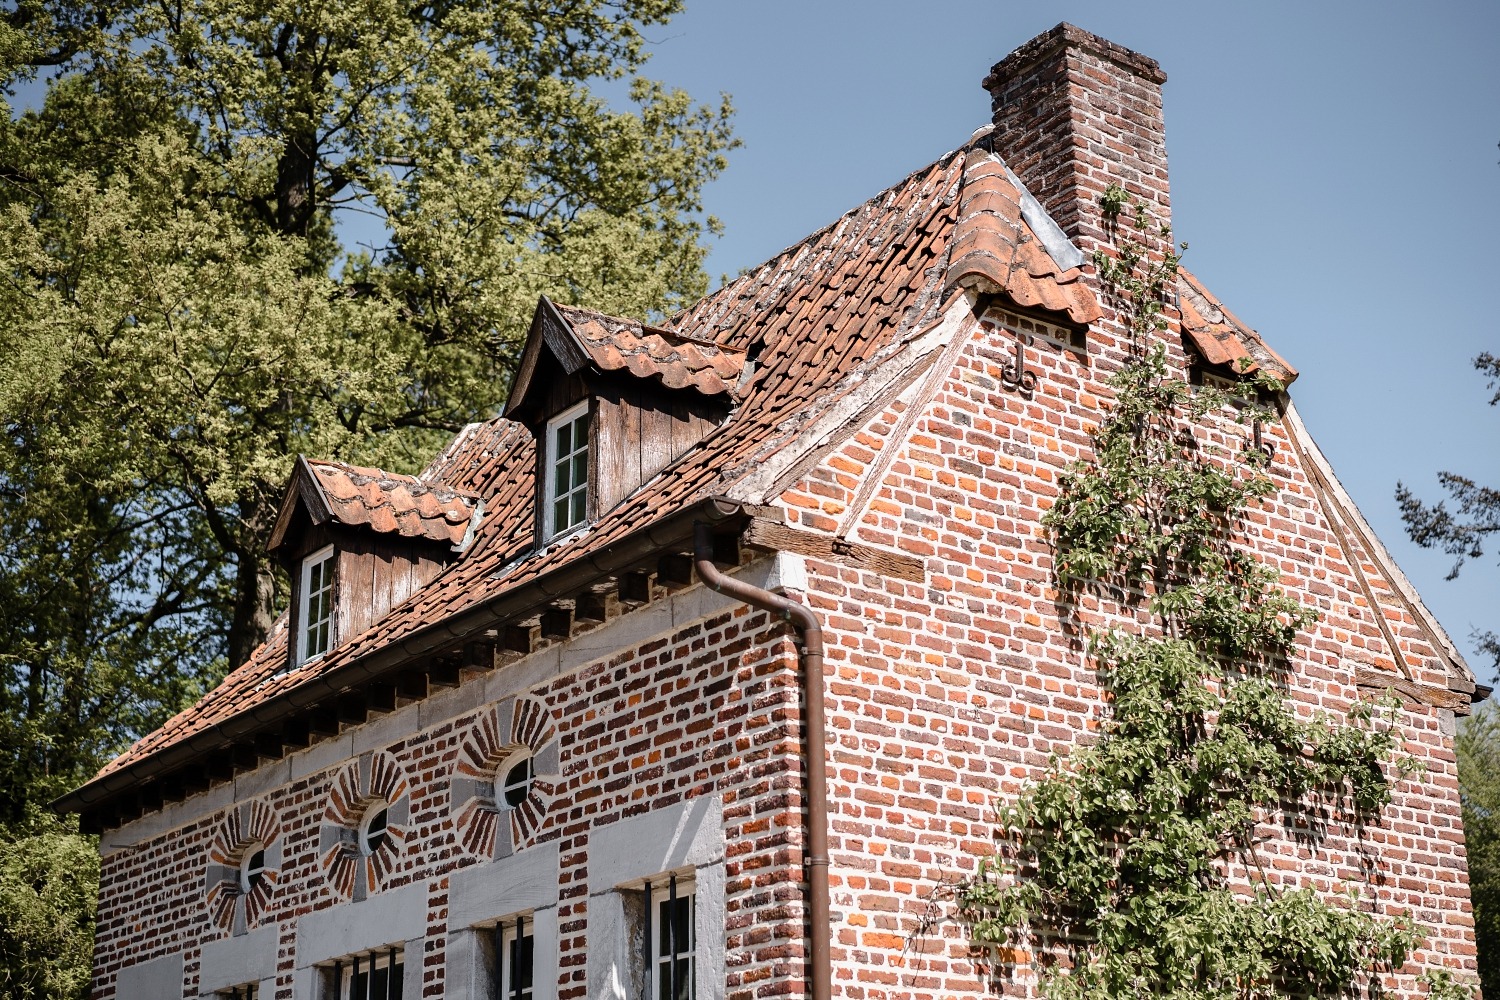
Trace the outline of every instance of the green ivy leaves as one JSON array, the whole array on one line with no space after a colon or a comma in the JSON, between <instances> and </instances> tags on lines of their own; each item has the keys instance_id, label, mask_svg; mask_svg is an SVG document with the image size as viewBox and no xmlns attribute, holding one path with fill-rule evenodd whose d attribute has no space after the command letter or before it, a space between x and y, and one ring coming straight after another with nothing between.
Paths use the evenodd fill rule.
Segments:
<instances>
[{"instance_id":1,"label":"green ivy leaves","mask_svg":"<svg viewBox=\"0 0 1500 1000\"><path fill-rule=\"evenodd\" d=\"M1094 458L1071 469L1043 523L1052 538L1062 599L1077 606L1085 593L1150 626L1093 634L1089 646L1110 710L1095 739L1076 747L999 814L999 849L956 894L974 942L1002 948L1001 961L1033 961L1050 1000L1115 1000L1132 996L1205 1000L1348 996L1378 990L1380 973L1400 968L1423 937L1408 916L1384 917L1356 887L1331 897L1267 872L1257 847L1268 836L1294 836L1321 851L1320 832L1334 822L1357 828L1390 803L1392 778L1415 770L1392 723L1399 704L1356 704L1345 719L1293 709L1286 688L1295 639L1316 615L1280 588L1278 570L1259 561L1243 542L1243 516L1273 491L1260 451L1214 450L1204 425L1226 421L1224 393L1190 387L1175 373L1162 346L1144 346L1166 325L1160 309L1178 262L1171 250L1150 252L1151 226L1137 203L1134 234L1095 260L1141 347L1110 383L1117 397L1094 437ZM1457 1000L1467 989L1442 975L1429 980L1434 997ZM1106 217L1119 217L1128 199L1105 195ZM1242 399L1239 420L1271 416ZM1269 383L1245 388L1251 397L1281 388Z\"/></svg>"}]
</instances>

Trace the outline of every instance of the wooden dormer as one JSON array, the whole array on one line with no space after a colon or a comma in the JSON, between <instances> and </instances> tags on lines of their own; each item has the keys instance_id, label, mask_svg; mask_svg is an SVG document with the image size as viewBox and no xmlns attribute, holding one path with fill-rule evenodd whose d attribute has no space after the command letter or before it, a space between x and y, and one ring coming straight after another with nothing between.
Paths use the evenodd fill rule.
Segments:
<instances>
[{"instance_id":1,"label":"wooden dormer","mask_svg":"<svg viewBox=\"0 0 1500 1000\"><path fill-rule=\"evenodd\" d=\"M742 353L628 320L553 303L544 297L539 302L504 416L527 425L536 437L538 458L537 529L540 543L579 528L615 505L700 441L729 414L746 359Z\"/></svg>"},{"instance_id":2,"label":"wooden dormer","mask_svg":"<svg viewBox=\"0 0 1500 1000\"><path fill-rule=\"evenodd\" d=\"M468 543L483 511L482 501L475 495L409 476L299 456L267 548L291 577L289 667L316 659L345 640L363 632L436 576Z\"/></svg>"}]
</instances>

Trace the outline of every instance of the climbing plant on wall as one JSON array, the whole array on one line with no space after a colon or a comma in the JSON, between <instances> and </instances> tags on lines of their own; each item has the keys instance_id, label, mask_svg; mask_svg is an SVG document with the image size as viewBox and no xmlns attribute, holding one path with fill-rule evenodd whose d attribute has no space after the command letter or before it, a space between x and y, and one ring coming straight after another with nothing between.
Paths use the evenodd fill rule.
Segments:
<instances>
[{"instance_id":1,"label":"climbing plant on wall","mask_svg":"<svg viewBox=\"0 0 1500 1000\"><path fill-rule=\"evenodd\" d=\"M997 851L957 893L973 942L994 948L1002 962L1032 961L1051 1000L1116 1000L1123 997L1248 998L1345 996L1376 989L1380 972L1400 967L1422 938L1409 916L1382 916L1358 887L1324 894L1282 879L1263 865L1257 842L1280 826L1315 843L1330 825L1370 823L1390 801L1392 784L1409 768L1385 707L1356 702L1345 718L1301 714L1290 704L1284 685L1295 639L1316 617L1279 587L1277 571L1237 543L1245 514L1273 490L1260 449L1212 445L1206 427L1219 423L1221 442L1237 440L1233 421L1268 417L1254 400L1279 388L1272 383L1235 388L1250 401L1184 383L1155 334L1167 325L1161 310L1178 268L1170 237L1135 204L1133 224L1118 221L1133 206L1117 187L1103 201L1116 230L1114 253L1097 255L1096 266L1130 331L1134 350L1111 382L1116 397L1093 437L1093 456L1068 472L1043 522L1054 546L1060 601L1076 609L1118 610L1120 626L1092 632L1086 639L1109 709L1096 734L1053 763L1014 803L1001 808ZM1434 993L1449 998L1467 995L1449 976L1434 977Z\"/></svg>"}]
</instances>

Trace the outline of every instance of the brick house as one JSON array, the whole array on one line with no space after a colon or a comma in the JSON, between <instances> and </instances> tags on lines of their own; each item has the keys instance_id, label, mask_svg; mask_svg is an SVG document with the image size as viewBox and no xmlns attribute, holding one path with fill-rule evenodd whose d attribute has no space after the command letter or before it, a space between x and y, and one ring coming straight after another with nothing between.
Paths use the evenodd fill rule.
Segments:
<instances>
[{"instance_id":1,"label":"brick house","mask_svg":"<svg viewBox=\"0 0 1500 1000\"><path fill-rule=\"evenodd\" d=\"M1157 64L1063 24L1012 53L989 73L994 125L658 328L542 300L502 417L467 428L417 477L301 459L270 543L294 582L291 606L267 643L199 703L144 739L61 802L102 835L103 868L95 965L95 997L523 997L982 996L992 991L954 924L929 921L932 892L990 847L992 802L1014 793L1103 712L1096 679L1061 618L1041 516L1100 418L1105 379L1125 358L1126 334L1088 259L1107 239L1098 196L1115 180L1171 220ZM1427 765L1363 839L1384 876L1366 889L1377 908L1415 913L1433 934L1392 985L1409 993L1422 967L1475 967L1452 739L1454 719L1486 694L1368 527L1301 424L1289 394L1262 434L1278 490L1255 515L1253 547L1322 618L1301 640L1289 696L1339 712L1367 689L1399 691L1406 747ZM1232 380L1258 368L1291 382L1297 373L1187 272L1181 273L1163 341L1183 376ZM1346 830L1318 849L1283 840L1265 846L1270 863L1321 889L1352 876ZM1204 430L1234 443L1248 432L1226 418Z\"/></svg>"}]
</instances>

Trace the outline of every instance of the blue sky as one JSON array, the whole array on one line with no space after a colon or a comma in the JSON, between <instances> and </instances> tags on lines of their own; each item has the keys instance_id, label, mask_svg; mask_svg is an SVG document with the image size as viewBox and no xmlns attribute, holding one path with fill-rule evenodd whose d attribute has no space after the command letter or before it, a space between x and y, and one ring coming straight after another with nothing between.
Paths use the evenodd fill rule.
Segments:
<instances>
[{"instance_id":1,"label":"blue sky","mask_svg":"<svg viewBox=\"0 0 1500 1000\"><path fill-rule=\"evenodd\" d=\"M1192 244L1185 264L1302 373L1292 392L1303 418L1356 502L1475 667L1471 628L1500 628L1500 569L1493 551L1448 583L1449 557L1407 543L1392 492L1399 479L1431 498L1440 496L1435 473L1448 468L1500 487L1500 414L1470 360L1483 349L1500 354L1500 325L1492 305L1500 282L1500 3L1434 1L1424 4L1318 2L1176 3L830 0L689 0L686 12L650 33L654 57L647 72L707 100L721 90L733 95L742 147L705 197L726 228L709 261L710 272L734 274L767 258L961 142L988 118L988 98L979 85L988 68L1015 47L1064 19L1157 59L1169 76L1164 92L1176 236Z\"/></svg>"}]
</instances>

